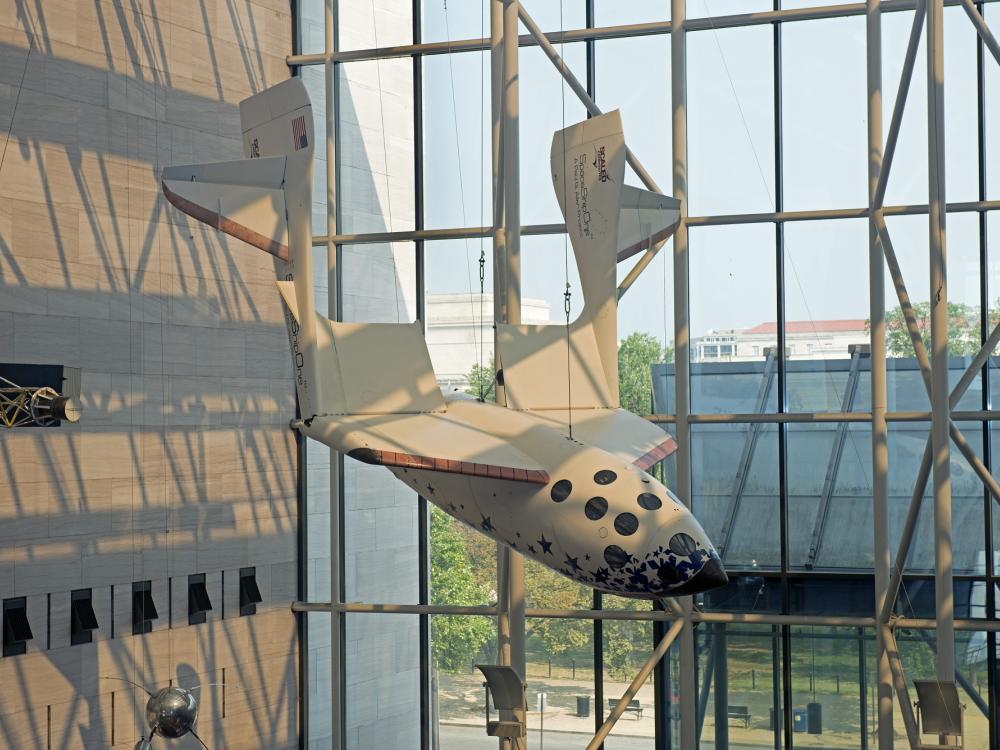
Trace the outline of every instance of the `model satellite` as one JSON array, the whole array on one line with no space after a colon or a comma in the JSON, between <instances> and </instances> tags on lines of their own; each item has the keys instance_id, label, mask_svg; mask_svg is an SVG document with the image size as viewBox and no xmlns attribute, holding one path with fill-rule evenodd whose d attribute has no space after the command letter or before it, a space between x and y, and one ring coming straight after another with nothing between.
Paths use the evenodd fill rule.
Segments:
<instances>
[{"instance_id":1,"label":"model satellite","mask_svg":"<svg viewBox=\"0 0 1000 750\"><path fill-rule=\"evenodd\" d=\"M568 325L498 325L497 343L508 407L459 396L444 396L437 384L420 324L340 323L316 312L311 263L311 221L314 137L311 105L303 83L294 77L247 99L239 105L246 160L166 168L161 183L167 199L182 212L284 260L277 286L283 300L302 420L296 426L305 435L365 463L380 465L446 512L496 540L581 583L612 594L648 598L692 594L726 584L722 562L698 522L648 470L676 449L674 441L657 426L618 407L616 261L666 234L680 217L677 200L623 184L626 147L617 111L574 124L554 135L551 158L553 182L577 261L585 304L579 317Z\"/></svg>"}]
</instances>

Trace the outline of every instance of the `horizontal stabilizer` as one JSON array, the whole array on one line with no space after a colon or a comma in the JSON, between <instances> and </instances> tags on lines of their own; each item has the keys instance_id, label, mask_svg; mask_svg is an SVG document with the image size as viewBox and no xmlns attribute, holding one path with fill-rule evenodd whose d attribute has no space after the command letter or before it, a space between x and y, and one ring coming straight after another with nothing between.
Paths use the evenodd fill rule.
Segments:
<instances>
[{"instance_id":1,"label":"horizontal stabilizer","mask_svg":"<svg viewBox=\"0 0 1000 750\"><path fill-rule=\"evenodd\" d=\"M622 188L618 229L617 252L617 260L621 261L669 237L672 233L680 219L680 200L627 185Z\"/></svg>"},{"instance_id":2,"label":"horizontal stabilizer","mask_svg":"<svg viewBox=\"0 0 1000 750\"><path fill-rule=\"evenodd\" d=\"M357 415L341 417L318 417L302 427L303 433L363 462L393 467L495 478L539 484L547 484L550 478L541 465L514 447L505 439L467 424L448 412L418 414Z\"/></svg>"},{"instance_id":3,"label":"horizontal stabilizer","mask_svg":"<svg viewBox=\"0 0 1000 750\"><path fill-rule=\"evenodd\" d=\"M322 414L408 414L444 411L444 400L436 380L420 323L407 324L351 323L332 322L318 315L321 324L318 339L319 354L324 362L320 370L329 386L331 402L320 405Z\"/></svg>"},{"instance_id":4,"label":"horizontal stabilizer","mask_svg":"<svg viewBox=\"0 0 1000 750\"><path fill-rule=\"evenodd\" d=\"M617 401L600 367L601 358L593 327L589 325L571 325L568 338L566 326L538 324L534 325L497 325L498 343L502 359L505 390L508 407L522 410L555 409L591 409L617 406ZM567 358L567 338L571 355Z\"/></svg>"},{"instance_id":5,"label":"horizontal stabilizer","mask_svg":"<svg viewBox=\"0 0 1000 750\"><path fill-rule=\"evenodd\" d=\"M216 229L284 260L288 261L288 238L284 190L286 158L281 157L170 167L163 170L162 185L164 195L171 204L186 214Z\"/></svg>"},{"instance_id":6,"label":"horizontal stabilizer","mask_svg":"<svg viewBox=\"0 0 1000 750\"><path fill-rule=\"evenodd\" d=\"M676 451L678 446L674 439L658 426L641 417L619 408L611 409L573 410L573 436L582 442L602 449L646 471ZM567 423L567 411L553 411L537 412L536 416L551 422L552 426L565 431Z\"/></svg>"}]
</instances>

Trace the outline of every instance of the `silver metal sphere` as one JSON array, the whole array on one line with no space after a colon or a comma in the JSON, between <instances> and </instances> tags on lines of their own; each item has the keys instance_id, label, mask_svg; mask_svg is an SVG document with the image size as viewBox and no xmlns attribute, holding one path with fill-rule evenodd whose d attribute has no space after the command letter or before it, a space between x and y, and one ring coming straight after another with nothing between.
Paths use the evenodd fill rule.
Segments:
<instances>
[{"instance_id":1,"label":"silver metal sphere","mask_svg":"<svg viewBox=\"0 0 1000 750\"><path fill-rule=\"evenodd\" d=\"M146 718L152 734L157 734L169 738L179 738L191 731L197 718L198 708L197 701L191 691L177 687L168 687L160 690L149 698L146 708Z\"/></svg>"}]
</instances>

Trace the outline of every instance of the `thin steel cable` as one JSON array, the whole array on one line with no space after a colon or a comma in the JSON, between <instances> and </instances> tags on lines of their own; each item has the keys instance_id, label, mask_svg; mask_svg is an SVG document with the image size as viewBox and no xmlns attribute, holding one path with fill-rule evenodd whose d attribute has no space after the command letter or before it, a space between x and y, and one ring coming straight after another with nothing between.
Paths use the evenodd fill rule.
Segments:
<instances>
[{"instance_id":1,"label":"thin steel cable","mask_svg":"<svg viewBox=\"0 0 1000 750\"><path fill-rule=\"evenodd\" d=\"M571 337L570 320L572 295L569 277L568 243L568 231L563 234L564 254L564 279L565 283L564 300L566 347L567 403L567 419L569 438L573 439L572 382L571 351ZM560 77L561 114L562 164L561 170L563 175L563 197L564 213L567 209L567 201L568 179L566 173L566 142L565 138L566 120L566 81ZM563 0L559 0L560 28L560 38L564 36L564 7ZM565 58L564 48L566 43L560 41L560 57Z\"/></svg>"}]
</instances>

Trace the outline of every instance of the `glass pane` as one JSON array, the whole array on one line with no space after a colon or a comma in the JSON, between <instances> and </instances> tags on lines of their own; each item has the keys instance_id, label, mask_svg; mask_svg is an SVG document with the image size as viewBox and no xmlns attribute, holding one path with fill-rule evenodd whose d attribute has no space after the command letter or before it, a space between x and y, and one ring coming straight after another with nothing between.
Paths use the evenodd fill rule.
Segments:
<instances>
[{"instance_id":1,"label":"glass pane","mask_svg":"<svg viewBox=\"0 0 1000 750\"><path fill-rule=\"evenodd\" d=\"M671 138L672 126L670 112L670 40L668 35L657 35L599 41L595 43L596 101L604 112L616 109L620 111L626 143L661 189L669 195L671 188ZM626 164L626 182L643 187L631 168ZM635 85L636 70L642 70L642 86ZM634 3L618 4L622 8L630 8Z\"/></svg>"},{"instance_id":2,"label":"glass pane","mask_svg":"<svg viewBox=\"0 0 1000 750\"><path fill-rule=\"evenodd\" d=\"M557 747L578 742L580 736L594 731L594 709L593 622L588 620L528 619L526 623L527 635L526 647L527 663L528 737L529 747ZM589 608L591 602L588 589L584 607Z\"/></svg>"},{"instance_id":3,"label":"glass pane","mask_svg":"<svg viewBox=\"0 0 1000 750\"><path fill-rule=\"evenodd\" d=\"M492 224L492 161L490 85L490 61L487 53L473 52L461 54L428 56L423 59L424 204L425 208L425 224L427 228L485 226Z\"/></svg>"},{"instance_id":4,"label":"glass pane","mask_svg":"<svg viewBox=\"0 0 1000 750\"><path fill-rule=\"evenodd\" d=\"M418 747L420 739L419 617L410 615L347 613L345 629L346 653L346 747L352 750L367 750L374 747Z\"/></svg>"},{"instance_id":5,"label":"glass pane","mask_svg":"<svg viewBox=\"0 0 1000 750\"><path fill-rule=\"evenodd\" d=\"M330 747L333 730L331 719L332 682L331 675L331 643L330 614L325 612L298 615L307 618L308 640L307 664L308 684L308 728L309 750L317 750Z\"/></svg>"},{"instance_id":6,"label":"glass pane","mask_svg":"<svg viewBox=\"0 0 1000 750\"><path fill-rule=\"evenodd\" d=\"M977 200L978 196L977 181L977 162L978 156L975 30L960 7L945 9L944 46L946 92L945 122L946 188L948 202ZM926 68L926 33L921 38L917 56L917 64L908 95L886 197L886 205L927 203L928 188ZM912 12L883 14L883 79L886 95L883 100L886 134L893 109L913 16ZM858 44L862 44L862 52L858 59L863 66L863 25Z\"/></svg>"},{"instance_id":7,"label":"glass pane","mask_svg":"<svg viewBox=\"0 0 1000 750\"><path fill-rule=\"evenodd\" d=\"M690 288L699 292L691 296L691 357L692 363L691 402L693 412L733 412L774 411L776 407L774 376L774 349L776 345L775 238L773 225L744 225L740 226L700 227L691 230ZM760 385L770 378L771 387L762 389ZM740 366L719 366L738 361Z\"/></svg>"},{"instance_id":8,"label":"glass pane","mask_svg":"<svg viewBox=\"0 0 1000 750\"><path fill-rule=\"evenodd\" d=\"M780 639L779 629L766 626L738 626L719 624L705 624L698 628L699 673L698 677L700 693L699 718L700 746L715 748L780 748L783 737L780 719L781 699Z\"/></svg>"},{"instance_id":9,"label":"glass pane","mask_svg":"<svg viewBox=\"0 0 1000 750\"><path fill-rule=\"evenodd\" d=\"M866 730L862 723L866 697L862 689L865 679L863 629L809 627L791 629L791 649L793 730L832 747L862 747Z\"/></svg>"},{"instance_id":10,"label":"glass pane","mask_svg":"<svg viewBox=\"0 0 1000 750\"><path fill-rule=\"evenodd\" d=\"M453 41L462 39L489 38L490 32L489 1L485 0L445 3L438 0L421 0L421 8L422 42ZM424 57L425 62L432 58Z\"/></svg>"},{"instance_id":11,"label":"glass pane","mask_svg":"<svg viewBox=\"0 0 1000 750\"><path fill-rule=\"evenodd\" d=\"M412 64L408 58L345 63L338 66L339 101L338 185L341 233L400 231L414 228L414 160Z\"/></svg>"},{"instance_id":12,"label":"glass pane","mask_svg":"<svg viewBox=\"0 0 1000 750\"><path fill-rule=\"evenodd\" d=\"M445 392L466 391L478 397L481 384L483 395L493 401L494 314L492 246L488 238L426 242L424 248L426 292L425 301L425 334L431 359L438 382ZM534 322L539 315L535 309L527 306L522 312L523 321ZM484 260L482 287L486 293L480 297L479 260L481 253Z\"/></svg>"},{"instance_id":13,"label":"glass pane","mask_svg":"<svg viewBox=\"0 0 1000 750\"><path fill-rule=\"evenodd\" d=\"M652 622L605 620L603 624L603 658L604 662L603 687L605 705L600 707L603 716L607 716L617 703L636 674L647 659L654 647ZM606 748L619 750L654 747L654 696L653 673L640 688L633 703L614 727L605 744ZM629 600L618 600L629 609L642 607L648 610L648 602L631 604ZM615 604L616 597L605 597L605 608L618 608Z\"/></svg>"},{"instance_id":14,"label":"glass pane","mask_svg":"<svg viewBox=\"0 0 1000 750\"><path fill-rule=\"evenodd\" d=\"M692 18L708 17L713 18L728 15L738 15L773 10L773 0L687 0L686 7L687 17Z\"/></svg>"},{"instance_id":15,"label":"glass pane","mask_svg":"<svg viewBox=\"0 0 1000 750\"><path fill-rule=\"evenodd\" d=\"M395 0L352 0L352 2L338 5L338 14L336 31L339 50L364 49L409 44L413 42L412 3Z\"/></svg>"},{"instance_id":16,"label":"glass pane","mask_svg":"<svg viewBox=\"0 0 1000 750\"><path fill-rule=\"evenodd\" d=\"M575 95L566 85L556 69L538 47L522 47L519 55L520 107L519 113L520 189L521 225L562 222L550 173L550 155L553 137L556 131L585 119L586 110ZM582 78L586 69L586 56L585 43L556 46L568 66ZM545 3L534 7L546 7Z\"/></svg>"},{"instance_id":17,"label":"glass pane","mask_svg":"<svg viewBox=\"0 0 1000 750\"><path fill-rule=\"evenodd\" d=\"M787 354L786 381L787 407L789 411L864 411L870 399L870 378L863 373L870 371L870 344L867 270L868 266L868 224L866 220L836 220L817 222L794 222L785 225L785 346Z\"/></svg>"},{"instance_id":18,"label":"glass pane","mask_svg":"<svg viewBox=\"0 0 1000 750\"><path fill-rule=\"evenodd\" d=\"M484 747L491 747L497 741L486 738L484 728L484 715L486 711L486 692L482 673L475 669L475 663L496 664L496 619L491 617L467 616L432 616L431 631L433 668L431 688L432 714L435 720L440 750L466 750L477 745L471 743L484 743ZM491 716L495 720L497 716L495 710Z\"/></svg>"},{"instance_id":19,"label":"glass pane","mask_svg":"<svg viewBox=\"0 0 1000 750\"><path fill-rule=\"evenodd\" d=\"M690 35L688 42L688 123L690 181L689 190L690 214L695 215L760 212L769 212L775 209L774 186L773 34L770 26L758 26L707 31Z\"/></svg>"},{"instance_id":20,"label":"glass pane","mask_svg":"<svg viewBox=\"0 0 1000 750\"><path fill-rule=\"evenodd\" d=\"M980 573L985 569L984 535L983 485L953 443L951 453L952 509L955 540L953 565L955 574ZM894 423L889 426L889 459L890 545L896 549L928 433L929 423ZM932 573L934 569L932 481L928 481L906 569L916 572ZM967 441L978 456L982 457L982 432L975 423L957 423Z\"/></svg>"},{"instance_id":21,"label":"glass pane","mask_svg":"<svg viewBox=\"0 0 1000 750\"><path fill-rule=\"evenodd\" d=\"M862 16L792 23L782 26L782 76L784 193L786 210L858 207L867 205L867 169L865 22Z\"/></svg>"},{"instance_id":22,"label":"glass pane","mask_svg":"<svg viewBox=\"0 0 1000 750\"><path fill-rule=\"evenodd\" d=\"M668 21L670 14L670 0L632 0L626 4L615 0L595 0L595 25L600 26Z\"/></svg>"},{"instance_id":23,"label":"glass pane","mask_svg":"<svg viewBox=\"0 0 1000 750\"><path fill-rule=\"evenodd\" d=\"M306 445L306 512L307 546L306 553L308 562L307 573L307 601L330 601L330 458L331 452L328 446L307 438Z\"/></svg>"},{"instance_id":24,"label":"glass pane","mask_svg":"<svg viewBox=\"0 0 1000 750\"><path fill-rule=\"evenodd\" d=\"M789 424L787 434L787 471L789 565L793 567L854 569L871 567L873 536L859 531L872 529L871 426L863 423Z\"/></svg>"},{"instance_id":25,"label":"glass pane","mask_svg":"<svg viewBox=\"0 0 1000 750\"><path fill-rule=\"evenodd\" d=\"M716 547L728 569L734 570L773 568L780 565L777 451L777 433L775 425L693 425L691 433L691 447L692 502L693 512Z\"/></svg>"}]
</instances>

